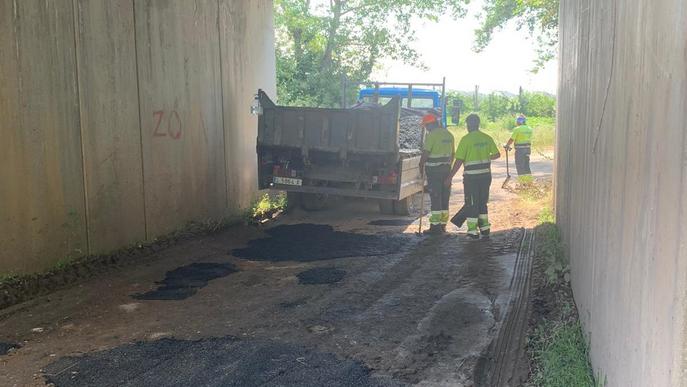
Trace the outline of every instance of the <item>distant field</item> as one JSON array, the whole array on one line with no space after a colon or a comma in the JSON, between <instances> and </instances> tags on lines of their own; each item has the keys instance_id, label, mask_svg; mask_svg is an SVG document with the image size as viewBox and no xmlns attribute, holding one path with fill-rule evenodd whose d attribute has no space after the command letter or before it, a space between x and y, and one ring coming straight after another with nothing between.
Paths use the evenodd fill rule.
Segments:
<instances>
[{"instance_id":1,"label":"distant field","mask_svg":"<svg viewBox=\"0 0 687 387\"><path fill-rule=\"evenodd\" d=\"M534 129L533 145L534 151L544 152L551 151L555 145L555 118L543 117L528 117L528 125ZM492 136L498 145L505 144L511 136L511 130L515 127L514 119L508 118L503 118L493 122L483 122L482 126L482 130ZM459 126L449 125L449 130L453 133L456 138L456 143L466 132L463 121Z\"/></svg>"}]
</instances>

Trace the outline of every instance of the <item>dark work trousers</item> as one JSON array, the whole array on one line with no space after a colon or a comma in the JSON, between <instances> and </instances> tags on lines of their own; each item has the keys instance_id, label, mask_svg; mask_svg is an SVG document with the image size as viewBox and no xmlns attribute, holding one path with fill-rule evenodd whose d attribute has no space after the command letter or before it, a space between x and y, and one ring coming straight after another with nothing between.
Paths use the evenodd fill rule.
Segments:
<instances>
[{"instance_id":1,"label":"dark work trousers","mask_svg":"<svg viewBox=\"0 0 687 387\"><path fill-rule=\"evenodd\" d=\"M530 161L531 147L527 146L528 147L518 147L516 144L515 153L515 161L517 172L519 176L524 175L531 175L530 165Z\"/></svg>"},{"instance_id":2,"label":"dark work trousers","mask_svg":"<svg viewBox=\"0 0 687 387\"><path fill-rule=\"evenodd\" d=\"M485 174L473 175L464 175L463 179L465 200L466 216L468 218L478 218L479 215L484 215L488 214L488 205L490 190L492 179L491 173L483 173Z\"/></svg>"},{"instance_id":3,"label":"dark work trousers","mask_svg":"<svg viewBox=\"0 0 687 387\"><path fill-rule=\"evenodd\" d=\"M435 224L446 224L448 220L448 212L451 187L445 185L445 179L449 176L451 166L447 164L443 165L437 166L427 166L425 169L431 201L431 212L430 223Z\"/></svg>"}]
</instances>

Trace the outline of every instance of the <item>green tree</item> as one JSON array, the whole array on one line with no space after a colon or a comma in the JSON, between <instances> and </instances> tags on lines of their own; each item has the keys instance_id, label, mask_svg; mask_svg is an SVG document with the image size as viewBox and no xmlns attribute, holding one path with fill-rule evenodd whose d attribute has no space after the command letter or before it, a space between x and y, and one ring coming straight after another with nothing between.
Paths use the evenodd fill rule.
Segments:
<instances>
[{"instance_id":1,"label":"green tree","mask_svg":"<svg viewBox=\"0 0 687 387\"><path fill-rule=\"evenodd\" d=\"M555 97L542 93L526 93L527 103L527 108L525 112L526 114L531 116L546 117L555 117L556 109L556 102Z\"/></svg>"},{"instance_id":2,"label":"green tree","mask_svg":"<svg viewBox=\"0 0 687 387\"><path fill-rule=\"evenodd\" d=\"M537 42L537 57L533 71L535 72L542 68L546 63L555 57L558 40L558 22L559 0L485 0L485 5L483 9L482 24L476 31L475 51L480 52L486 48L491 42L494 32L504 27L509 21L514 20L517 24L518 29L526 28Z\"/></svg>"},{"instance_id":3,"label":"green tree","mask_svg":"<svg viewBox=\"0 0 687 387\"><path fill-rule=\"evenodd\" d=\"M442 15L449 13L457 18L465 16L465 0L275 0L275 10L278 99L281 104L320 106L337 106L341 100L341 82L344 77L352 81L367 81L375 67L382 59L391 59L421 66L419 55L411 46L415 35L411 21L415 19L436 20Z\"/></svg>"}]
</instances>

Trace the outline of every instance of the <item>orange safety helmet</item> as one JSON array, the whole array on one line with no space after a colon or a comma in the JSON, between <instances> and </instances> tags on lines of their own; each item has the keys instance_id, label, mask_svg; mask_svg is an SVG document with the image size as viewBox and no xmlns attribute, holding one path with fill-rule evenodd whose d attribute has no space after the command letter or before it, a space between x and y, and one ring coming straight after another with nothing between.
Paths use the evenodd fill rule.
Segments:
<instances>
[{"instance_id":1,"label":"orange safety helmet","mask_svg":"<svg viewBox=\"0 0 687 387\"><path fill-rule=\"evenodd\" d=\"M426 126L427 125L434 123L437 123L437 117L433 114L427 114L422 117L422 124Z\"/></svg>"}]
</instances>

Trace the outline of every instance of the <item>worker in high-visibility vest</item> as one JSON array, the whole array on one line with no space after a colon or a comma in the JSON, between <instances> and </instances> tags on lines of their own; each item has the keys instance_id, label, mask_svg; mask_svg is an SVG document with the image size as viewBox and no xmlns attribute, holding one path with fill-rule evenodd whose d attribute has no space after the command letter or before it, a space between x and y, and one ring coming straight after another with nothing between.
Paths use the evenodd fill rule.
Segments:
<instances>
[{"instance_id":1,"label":"worker in high-visibility vest","mask_svg":"<svg viewBox=\"0 0 687 387\"><path fill-rule=\"evenodd\" d=\"M515 147L515 163L518 176L526 176L531 175L530 163L531 147L533 131L532 128L526 125L526 118L524 115L520 115L516 120L517 127L513 129L511 137L504 147L508 150L510 150L513 143Z\"/></svg>"},{"instance_id":2,"label":"worker in high-visibility vest","mask_svg":"<svg viewBox=\"0 0 687 387\"><path fill-rule=\"evenodd\" d=\"M422 119L422 124L427 131L424 142L420 164L420 172L426 174L430 194L431 204L430 228L427 232L431 234L439 234L445 232L446 226L449 219L449 201L451 189L451 181L446 179L450 172L454 159L455 141L453 135L446 129L442 127L437 117L432 114L426 114Z\"/></svg>"},{"instance_id":3,"label":"worker in high-visibility vest","mask_svg":"<svg viewBox=\"0 0 687 387\"><path fill-rule=\"evenodd\" d=\"M455 163L446 181L450 182L460 168L464 165L464 173L463 177L467 231L468 237L479 240L480 234L488 236L490 232L490 224L488 218L488 205L490 186L492 181L491 166L491 161L500 158L499 150L491 136L479 130L481 120L477 114L470 114L466 119L468 133L461 139L455 154Z\"/></svg>"}]
</instances>

